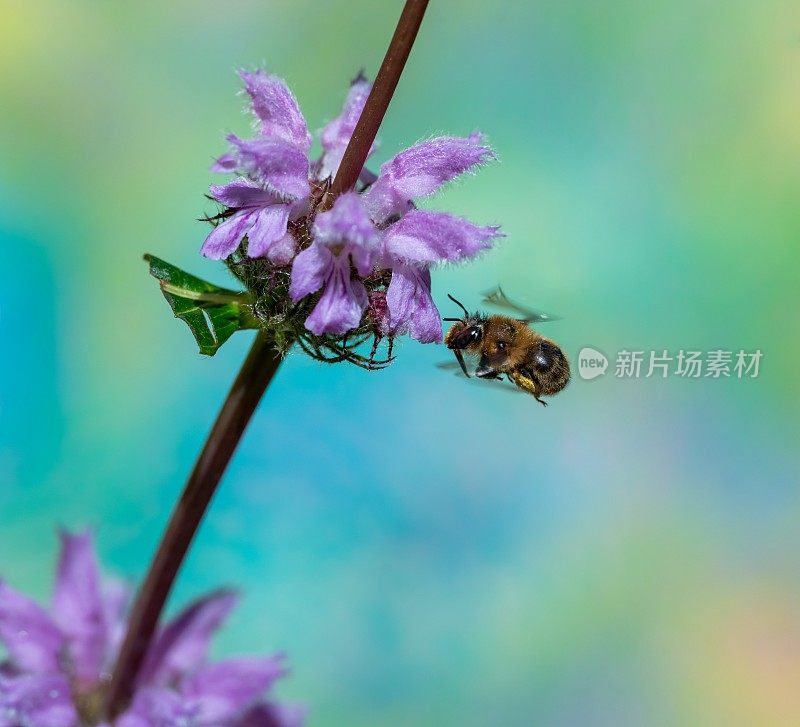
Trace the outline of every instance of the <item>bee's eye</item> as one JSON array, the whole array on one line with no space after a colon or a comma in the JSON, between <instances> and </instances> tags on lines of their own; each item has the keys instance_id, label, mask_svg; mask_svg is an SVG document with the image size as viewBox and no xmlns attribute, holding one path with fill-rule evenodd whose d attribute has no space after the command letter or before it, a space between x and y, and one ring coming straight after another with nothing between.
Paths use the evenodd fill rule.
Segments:
<instances>
[{"instance_id":1,"label":"bee's eye","mask_svg":"<svg viewBox=\"0 0 800 727\"><path fill-rule=\"evenodd\" d=\"M464 329L454 337L449 345L451 348L462 349L472 346L482 338L482 331L480 327L476 326L469 326Z\"/></svg>"},{"instance_id":2,"label":"bee's eye","mask_svg":"<svg viewBox=\"0 0 800 727\"><path fill-rule=\"evenodd\" d=\"M502 341L497 341L497 346L498 350L502 351L506 351L507 346L506 342Z\"/></svg>"}]
</instances>

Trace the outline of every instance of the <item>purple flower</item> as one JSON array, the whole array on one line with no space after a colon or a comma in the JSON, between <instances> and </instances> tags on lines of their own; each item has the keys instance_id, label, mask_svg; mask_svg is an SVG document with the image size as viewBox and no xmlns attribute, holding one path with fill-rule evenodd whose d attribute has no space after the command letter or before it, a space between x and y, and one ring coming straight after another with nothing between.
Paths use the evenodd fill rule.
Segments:
<instances>
[{"instance_id":1,"label":"purple flower","mask_svg":"<svg viewBox=\"0 0 800 727\"><path fill-rule=\"evenodd\" d=\"M360 74L351 85L340 115L327 124L322 130L320 138L324 152L320 164L319 178L324 180L335 176L346 148L352 135L370 92L372 85L364 76ZM376 144L372 145L369 154L373 153Z\"/></svg>"},{"instance_id":2,"label":"purple flower","mask_svg":"<svg viewBox=\"0 0 800 727\"><path fill-rule=\"evenodd\" d=\"M441 320L431 294L431 268L439 263L464 261L489 248L500 233L498 227L482 227L450 214L417 210L413 200L432 195L446 183L494 159L494 154L479 132L466 137L442 136L417 143L383 164L377 176L365 169L361 172L362 189L341 196L330 210L316 214L326 180L335 176L371 90L371 84L361 75L352 83L340 114L321 129L322 157L311 164L308 159L311 138L296 100L282 80L261 72L241 74L257 121L257 137L245 141L230 134L231 152L217 160L214 170L239 174L232 183L211 187L211 195L228 209L227 217L206 238L202 254L219 260L232 254L247 235L247 256L266 257L277 266L292 264L289 296L294 303L322 291L304 326L315 335L342 335L360 326L368 306L376 337L405 333L422 342L442 342ZM302 251L294 235L301 230Z\"/></svg>"},{"instance_id":3,"label":"purple flower","mask_svg":"<svg viewBox=\"0 0 800 727\"><path fill-rule=\"evenodd\" d=\"M0 726L73 727L98 724L98 711L124 631L129 590L119 582L101 578L90 534L62 534L61 553L50 613L24 595L0 581L0 639L8 653L8 660L0 666ZM297 709L282 708L262 700L263 694L285 672L282 656L206 662L210 639L236 602L236 595L229 591L218 591L192 604L157 634L142 670L131 707L115 721L114 727L213 725L221 727L244 727L252 723L251 714L260 712L273 720L260 723L277 727L295 727L303 722Z\"/></svg>"},{"instance_id":4,"label":"purple flower","mask_svg":"<svg viewBox=\"0 0 800 727\"><path fill-rule=\"evenodd\" d=\"M258 71L251 73L241 71L240 75L244 82L258 126L259 135L252 139L242 139L232 134L227 136L232 151L217 160L211 170L222 173L236 172L241 176L227 185L214 185L209 189L213 198L235 212L211 231L200 252L211 259L224 259L235 251L244 237L248 237L247 254L250 258L266 257L276 265L288 265L296 253L297 243L288 229L288 222L308 213L311 185L335 173L372 85L361 76L353 82L341 113L322 130L321 138L324 154L312 168L308 158L311 136L297 101L281 78Z\"/></svg>"},{"instance_id":5,"label":"purple flower","mask_svg":"<svg viewBox=\"0 0 800 727\"><path fill-rule=\"evenodd\" d=\"M227 136L232 151L218 159L212 170L225 173L238 172L241 176L229 184L211 186L211 195L227 207L237 211L213 230L202 246L201 253L212 259L224 259L234 252L246 234L248 238L247 254L251 257L267 257L276 264L287 264L295 253L296 243L287 230L289 219L301 215L306 209L310 192L308 150L312 140L295 97L280 78L259 71L252 73L241 71L240 75L251 99L253 111L259 123L259 137L243 140L232 134Z\"/></svg>"},{"instance_id":6,"label":"purple flower","mask_svg":"<svg viewBox=\"0 0 800 727\"><path fill-rule=\"evenodd\" d=\"M431 295L430 267L438 263L459 261L470 258L487 249L500 234L498 227L480 227L464 219L444 213L416 210L411 198L430 195L447 182L495 157L490 148L483 143L483 137L476 133L468 137L437 137L405 150L383 165L377 179L363 195L364 203L374 221L379 224L397 215L401 218L386 228L383 236L381 262L393 272L386 297L389 313L383 332L392 335L407 331L411 337L423 343L442 342L442 330L440 316Z\"/></svg>"},{"instance_id":7,"label":"purple flower","mask_svg":"<svg viewBox=\"0 0 800 727\"><path fill-rule=\"evenodd\" d=\"M306 151L285 140L265 136L243 140L231 133L227 138L233 147L233 154L239 172L244 174L280 199L286 202L307 199L310 193L310 187L308 179L309 171L309 162Z\"/></svg>"},{"instance_id":8,"label":"purple flower","mask_svg":"<svg viewBox=\"0 0 800 727\"><path fill-rule=\"evenodd\" d=\"M252 101L252 109L259 123L261 136L272 137L284 140L305 151L311 147L312 139L296 99L283 80L274 75L270 75L259 69L252 73L241 70L240 77L244 80L246 90Z\"/></svg>"},{"instance_id":9,"label":"purple flower","mask_svg":"<svg viewBox=\"0 0 800 727\"><path fill-rule=\"evenodd\" d=\"M437 137L408 148L381 166L377 179L364 194L365 204L373 220L380 224L394 215L402 215L412 208L410 201L415 198L424 197L432 194L448 181L493 159L494 155L481 134L474 133L468 137Z\"/></svg>"},{"instance_id":10,"label":"purple flower","mask_svg":"<svg viewBox=\"0 0 800 727\"><path fill-rule=\"evenodd\" d=\"M306 322L306 327L314 333L344 333L358 326L369 300L362 282L352 277L348 257L349 253L358 274L364 276L371 271L375 260L373 240L375 228L370 221L380 224L397 215L401 217L382 230L380 264L393 272L386 296L389 316L381 321L381 333L393 335L406 331L422 343L442 342L441 320L431 295L430 267L436 263L465 260L488 248L499 233L498 227L481 227L449 214L415 210L411 197L431 194L445 183L491 158L492 153L477 133L467 138L441 137L424 142L401 153L383 165L375 182L361 195L350 193L339 198L331 211L318 215L314 228L315 241L297 256L293 267L290 294L295 302L325 286L323 295Z\"/></svg>"},{"instance_id":11,"label":"purple flower","mask_svg":"<svg viewBox=\"0 0 800 727\"><path fill-rule=\"evenodd\" d=\"M355 192L339 196L331 210L318 214L314 226L314 240L310 247L298 254L292 267L290 295L294 302L324 287L322 295L306 321L306 327L318 336L324 333L344 333L358 326L368 302L367 292L363 283L351 276L351 263L362 277L370 274L380 243L380 234L365 211L360 198Z\"/></svg>"},{"instance_id":12,"label":"purple flower","mask_svg":"<svg viewBox=\"0 0 800 727\"><path fill-rule=\"evenodd\" d=\"M15 676L6 676L0 672L0 727L20 727L20 725L34 725L38 727L75 727L78 723L78 715L70 695L70 686L65 676L55 674L37 675L23 674Z\"/></svg>"},{"instance_id":13,"label":"purple flower","mask_svg":"<svg viewBox=\"0 0 800 727\"><path fill-rule=\"evenodd\" d=\"M383 239L383 261L393 271L386 297L389 311L388 328L394 332L407 330L411 337L423 343L442 342L442 329L440 316L431 295L430 266L437 263L461 261L489 248L499 233L498 227L480 227L466 220L444 213L413 210L386 229Z\"/></svg>"},{"instance_id":14,"label":"purple flower","mask_svg":"<svg viewBox=\"0 0 800 727\"><path fill-rule=\"evenodd\" d=\"M261 710L269 717L261 724L287 727L303 723L292 717L290 712L260 701L261 694L285 673L278 659L234 659L200 667L179 681L176 688L169 686L148 686L138 689L129 710L115 721L115 727L150 727L154 725L215 725L237 727L247 724L254 710Z\"/></svg>"},{"instance_id":15,"label":"purple flower","mask_svg":"<svg viewBox=\"0 0 800 727\"><path fill-rule=\"evenodd\" d=\"M278 77L259 70L254 73L239 71L250 99L252 110L257 120L259 137L245 141L230 133L227 138L232 147L231 152L218 160L214 170L228 172L235 170L246 173L278 197L287 200L296 200L308 196L308 173L309 165L307 155L312 139L297 101L284 81Z\"/></svg>"},{"instance_id":16,"label":"purple flower","mask_svg":"<svg viewBox=\"0 0 800 727\"><path fill-rule=\"evenodd\" d=\"M202 254L212 259L223 259L235 251L246 233L248 237L248 256L253 257L267 256L275 264L285 264L290 261L296 248L296 240L286 231L291 214L304 210L304 203L285 203L273 192L266 190L247 178L240 177L227 185L213 185L210 189L212 197L231 208L237 208L236 212L216 227L207 238L202 248Z\"/></svg>"}]
</instances>

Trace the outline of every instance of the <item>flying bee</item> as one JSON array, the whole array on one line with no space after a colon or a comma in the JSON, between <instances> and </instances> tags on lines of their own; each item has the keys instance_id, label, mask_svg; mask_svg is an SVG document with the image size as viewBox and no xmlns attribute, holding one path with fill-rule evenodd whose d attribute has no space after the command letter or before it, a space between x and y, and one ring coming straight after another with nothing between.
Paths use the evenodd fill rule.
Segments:
<instances>
[{"instance_id":1,"label":"flying bee","mask_svg":"<svg viewBox=\"0 0 800 727\"><path fill-rule=\"evenodd\" d=\"M445 343L453 352L465 375L469 376L463 353L480 357L474 376L485 379L500 379L503 374L518 387L534 396L543 406L548 404L540 396L551 396L562 390L569 382L570 372L568 360L558 345L533 330L528 324L554 320L551 316L526 309L512 303L499 287L484 297L484 302L509 309L523 314L524 318L515 318L503 315L483 315L479 313L470 314L462 304L452 296L447 296L464 311L464 318L444 318L453 323L445 337Z\"/></svg>"}]
</instances>

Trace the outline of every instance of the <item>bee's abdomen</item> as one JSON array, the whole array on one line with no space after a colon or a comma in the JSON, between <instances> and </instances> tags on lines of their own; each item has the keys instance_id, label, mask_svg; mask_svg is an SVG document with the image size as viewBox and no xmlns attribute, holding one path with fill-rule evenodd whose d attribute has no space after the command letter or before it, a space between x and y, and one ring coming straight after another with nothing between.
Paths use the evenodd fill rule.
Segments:
<instances>
[{"instance_id":1,"label":"bee's abdomen","mask_svg":"<svg viewBox=\"0 0 800 727\"><path fill-rule=\"evenodd\" d=\"M547 339L542 339L531 350L524 365L530 374L532 379L540 386L541 394L551 395L560 391L568 384L570 377L570 370L568 360L559 347Z\"/></svg>"}]
</instances>

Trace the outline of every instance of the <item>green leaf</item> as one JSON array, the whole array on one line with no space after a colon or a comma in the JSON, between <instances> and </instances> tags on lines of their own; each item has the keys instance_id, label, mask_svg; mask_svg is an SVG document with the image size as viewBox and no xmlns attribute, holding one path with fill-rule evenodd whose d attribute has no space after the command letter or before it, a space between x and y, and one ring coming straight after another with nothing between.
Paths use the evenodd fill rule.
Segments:
<instances>
[{"instance_id":1,"label":"green leaf","mask_svg":"<svg viewBox=\"0 0 800 727\"><path fill-rule=\"evenodd\" d=\"M144 259L149 263L150 274L159 280L162 293L176 316L187 324L195 338L201 354L213 356L223 343L238 329L259 328L258 321L253 317L251 295L222 288L194 276L152 255L145 255Z\"/></svg>"}]
</instances>

